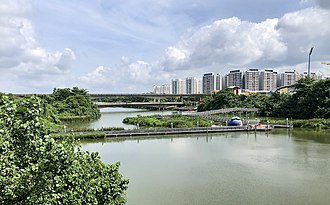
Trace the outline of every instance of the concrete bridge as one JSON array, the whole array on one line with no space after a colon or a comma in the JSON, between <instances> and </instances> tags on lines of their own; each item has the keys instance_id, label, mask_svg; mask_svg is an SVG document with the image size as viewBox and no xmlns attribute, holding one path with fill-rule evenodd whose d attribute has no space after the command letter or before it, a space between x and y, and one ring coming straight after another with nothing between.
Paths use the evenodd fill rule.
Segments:
<instances>
[{"instance_id":1,"label":"concrete bridge","mask_svg":"<svg viewBox=\"0 0 330 205\"><path fill-rule=\"evenodd\" d=\"M164 108L172 106L179 107L185 106L184 105L184 98L187 97L192 97L196 98L209 96L209 94L164 94L142 93L136 93L132 94L122 93L89 93L90 97L96 101L96 99L105 98L116 98L120 97L127 98L132 98L136 97L153 99L153 102L94 102L96 103L98 107L151 107L155 107ZM40 95L38 96L47 95L51 95L49 94L11 94L18 97L25 97L33 95ZM160 100L165 98L176 98L178 102L160 102L162 101Z\"/></svg>"},{"instance_id":2,"label":"concrete bridge","mask_svg":"<svg viewBox=\"0 0 330 205\"><path fill-rule=\"evenodd\" d=\"M112 107L165 107L163 108L172 106L179 107L184 106L184 103L182 102L95 102L95 103L99 108Z\"/></svg>"},{"instance_id":3,"label":"concrete bridge","mask_svg":"<svg viewBox=\"0 0 330 205\"><path fill-rule=\"evenodd\" d=\"M89 93L90 97L93 98L103 98L110 97L108 98L123 97L133 97L152 98L162 98L181 97L203 97L210 96L210 94L163 94L145 93L134 93L130 94L124 93L111 93L105 94L107 93ZM45 95L51 95L49 94L33 94L29 93L23 94L15 93L17 94L10 93L14 96L23 97L31 96L32 95L36 95L40 96Z\"/></svg>"},{"instance_id":4,"label":"concrete bridge","mask_svg":"<svg viewBox=\"0 0 330 205\"><path fill-rule=\"evenodd\" d=\"M108 98L123 97L133 97L152 98L169 98L174 97L178 98L189 97L203 97L210 96L210 94L162 94L146 93L138 94L140 93L132 94L119 93L113 94L101 94L103 93L98 94L94 93L90 93L91 98L103 98L110 97Z\"/></svg>"}]
</instances>

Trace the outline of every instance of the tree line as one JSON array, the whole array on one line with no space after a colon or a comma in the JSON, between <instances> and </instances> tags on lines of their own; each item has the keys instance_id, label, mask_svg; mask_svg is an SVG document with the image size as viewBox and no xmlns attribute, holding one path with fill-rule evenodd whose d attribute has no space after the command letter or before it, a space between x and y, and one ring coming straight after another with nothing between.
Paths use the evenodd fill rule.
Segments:
<instances>
[{"instance_id":1,"label":"tree line","mask_svg":"<svg viewBox=\"0 0 330 205\"><path fill-rule=\"evenodd\" d=\"M225 108L241 107L248 108L259 108L260 110L259 115L266 117L275 117L286 118L301 119L324 118L330 118L330 78L316 81L311 78L307 77L299 80L295 85L295 90L293 93L285 94L277 92L273 92L270 96L266 96L258 94L242 95L236 95L228 90L229 89L222 90L212 96L203 99L203 103L198 106L198 111L202 111Z\"/></svg>"}]
</instances>

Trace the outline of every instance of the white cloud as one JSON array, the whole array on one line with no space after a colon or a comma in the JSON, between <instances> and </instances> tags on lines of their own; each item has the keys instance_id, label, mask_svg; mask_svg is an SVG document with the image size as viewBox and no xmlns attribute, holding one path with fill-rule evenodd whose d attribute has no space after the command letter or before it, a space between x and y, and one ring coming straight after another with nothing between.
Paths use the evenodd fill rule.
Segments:
<instances>
[{"instance_id":1,"label":"white cloud","mask_svg":"<svg viewBox=\"0 0 330 205\"><path fill-rule=\"evenodd\" d=\"M150 89L153 84L159 84L170 83L171 78L183 78L191 76L200 76L205 72L218 72L225 74L231 69L243 69L254 67L262 69L267 68L272 68L277 71L281 72L295 70L302 72L306 70L306 64L309 50L313 45L315 48L312 58L312 64L313 72L318 72L322 66L318 66L323 59L329 58L328 47L328 40L330 36L330 25L326 23L330 17L330 11L315 7L285 14L282 18L268 19L259 23L243 21L236 17L214 21L213 23L192 30L182 37L180 41L174 46L168 46L164 53L164 57L161 61L153 64L142 61L131 62L129 58L123 57L120 64L110 72L100 73L96 70L81 78L85 82L94 80L94 83L100 82L114 86L114 90L119 89L123 90L126 84L126 90L147 90L146 87Z\"/></svg>"},{"instance_id":2,"label":"white cloud","mask_svg":"<svg viewBox=\"0 0 330 205\"><path fill-rule=\"evenodd\" d=\"M49 81L49 76L64 74L68 72L73 61L76 58L74 53L71 49L66 48L61 52L58 51L52 52L47 51L40 45L35 37L35 30L30 18L32 14L31 2L28 0L18 1L20 0L2 0L0 8L0 68L2 75L14 78L17 82L24 81L27 86L35 80L44 80Z\"/></svg>"},{"instance_id":3,"label":"white cloud","mask_svg":"<svg viewBox=\"0 0 330 205\"><path fill-rule=\"evenodd\" d=\"M272 61L277 62L282 60L286 57L287 47L281 40L279 34L276 29L278 19L269 19L260 23L256 23L243 21L235 17L227 19L218 20L209 25L204 26L191 32L187 35L183 37L181 41L175 46L168 47L165 53L164 65L166 70L201 68L209 68L214 65L233 66L242 66L251 64L257 61Z\"/></svg>"},{"instance_id":4,"label":"white cloud","mask_svg":"<svg viewBox=\"0 0 330 205\"><path fill-rule=\"evenodd\" d=\"M218 72L225 74L231 69L243 69L251 67L281 69L304 69L310 47L315 47L312 57L313 67L320 61L330 61L328 41L330 37L329 0L306 0L294 1L278 0L241 2L226 0L217 1L213 0L199 1L193 0L173 1L129 0L122 3L101 0L81 2L79 0L61 1L3 0L0 6L0 52L1 90L18 86L33 86L37 90L44 86L48 87L67 86L71 83L88 89L117 91L140 92L150 90L152 85L169 83L171 78L183 78L191 76L201 76L203 72ZM76 63L76 69L71 69L76 56L80 59ZM311 6L313 7L285 14L283 13ZM130 56L134 60L124 57L116 64L122 55ZM33 14L35 8L38 12ZM73 77L68 79L69 74ZM55 47L54 51L49 49ZM75 48L75 53L71 48Z\"/></svg>"},{"instance_id":5,"label":"white cloud","mask_svg":"<svg viewBox=\"0 0 330 205\"><path fill-rule=\"evenodd\" d=\"M315 47L311 61L321 61L330 58L329 53L328 46L330 35L330 25L327 20L330 19L330 11L317 7L312 7L302 10L288 13L279 19L268 19L259 23L243 21L235 17L215 21L211 24L193 30L187 34L174 46L169 46L165 51L163 65L165 70L169 72L177 72L180 70L200 70L206 72L212 71L226 73L230 69L236 68L243 69L252 67L267 68L274 68L286 66L295 67L295 65L306 63L310 47ZM301 69L303 66L296 66Z\"/></svg>"},{"instance_id":6,"label":"white cloud","mask_svg":"<svg viewBox=\"0 0 330 205\"><path fill-rule=\"evenodd\" d=\"M330 14L329 10L318 8L308 8L300 11L289 13L283 16L280 20L278 24L278 30L283 40L288 46L288 57L285 63L290 65L291 64L298 64L307 61L310 48L314 46L314 50L311 57L313 61L322 61L327 60L330 58L328 45L330 36L330 25L327 20L330 19Z\"/></svg>"},{"instance_id":7,"label":"white cloud","mask_svg":"<svg viewBox=\"0 0 330 205\"><path fill-rule=\"evenodd\" d=\"M88 84L105 84L109 82L113 82L112 83L116 82L116 78L111 78L112 73L113 75L111 68L109 68L102 66L100 66L96 68L96 69L89 73L81 77L80 78L81 81Z\"/></svg>"},{"instance_id":8,"label":"white cloud","mask_svg":"<svg viewBox=\"0 0 330 205\"><path fill-rule=\"evenodd\" d=\"M155 64L150 64L141 60L133 62L127 57L122 57L120 64L117 66L112 68L103 66L100 66L85 75L80 77L79 80L90 90L103 90L106 92L141 92L141 90L150 90L150 84L152 83L168 81L173 77L173 74L159 70L159 65Z\"/></svg>"}]
</instances>

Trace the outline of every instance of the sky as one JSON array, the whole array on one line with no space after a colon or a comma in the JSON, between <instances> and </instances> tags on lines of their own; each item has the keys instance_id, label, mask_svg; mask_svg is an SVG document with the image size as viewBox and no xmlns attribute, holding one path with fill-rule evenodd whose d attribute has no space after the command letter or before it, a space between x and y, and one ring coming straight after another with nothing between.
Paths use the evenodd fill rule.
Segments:
<instances>
[{"instance_id":1,"label":"sky","mask_svg":"<svg viewBox=\"0 0 330 205\"><path fill-rule=\"evenodd\" d=\"M87 89L91 93L142 93L152 91L153 85L170 84L173 78L200 77L207 72L219 73L223 75L234 69L246 70L250 68L271 69L280 72L297 70L299 72L307 72L308 55L311 47L315 47L311 56L311 70L318 74L330 75L330 66L322 65L321 62L330 62L330 0L324 0L179 0L26 0L0 0L0 92L9 93L51 93L54 88L75 87Z\"/></svg>"}]
</instances>

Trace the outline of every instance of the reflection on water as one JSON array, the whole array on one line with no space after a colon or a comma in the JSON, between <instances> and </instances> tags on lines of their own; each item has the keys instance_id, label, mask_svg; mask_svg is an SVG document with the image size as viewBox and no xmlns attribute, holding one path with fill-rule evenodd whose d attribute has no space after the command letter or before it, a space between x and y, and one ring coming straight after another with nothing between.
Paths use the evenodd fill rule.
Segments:
<instances>
[{"instance_id":1,"label":"reflection on water","mask_svg":"<svg viewBox=\"0 0 330 205\"><path fill-rule=\"evenodd\" d=\"M102 108L101 111L101 118L97 120L89 122L78 122L70 123L68 126L69 129L79 127L99 129L103 127L122 127L126 129L132 129L137 127L133 125L129 125L122 123L122 122L125 117L134 117L139 115L143 116L150 115L167 115L172 114L172 111L150 111L145 109L125 108Z\"/></svg>"},{"instance_id":2,"label":"reflection on water","mask_svg":"<svg viewBox=\"0 0 330 205\"><path fill-rule=\"evenodd\" d=\"M121 162L121 171L125 177L130 179L128 194L128 205L181 204L197 205L202 204L214 205L219 204L328 204L330 200L330 153L329 136L324 132L317 132L299 129L289 130L276 129L271 132L245 133L231 133L167 136L155 136L135 138L119 138L83 141L82 145L85 150L95 151L99 152L103 160L108 163Z\"/></svg>"},{"instance_id":3,"label":"reflection on water","mask_svg":"<svg viewBox=\"0 0 330 205\"><path fill-rule=\"evenodd\" d=\"M292 132L292 136L296 138L298 140L310 140L321 143L325 143L330 144L330 137L329 130L321 130L303 129L294 129Z\"/></svg>"}]
</instances>

